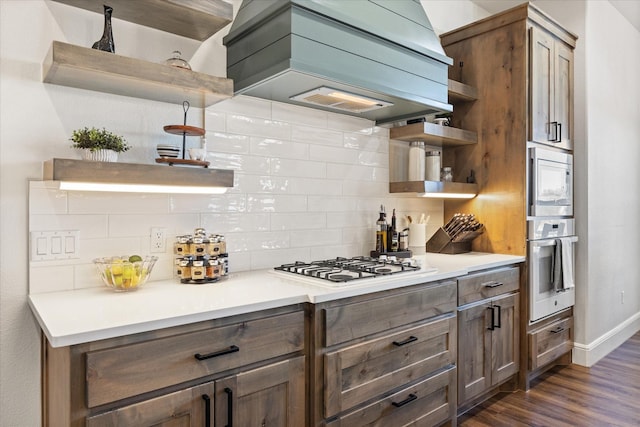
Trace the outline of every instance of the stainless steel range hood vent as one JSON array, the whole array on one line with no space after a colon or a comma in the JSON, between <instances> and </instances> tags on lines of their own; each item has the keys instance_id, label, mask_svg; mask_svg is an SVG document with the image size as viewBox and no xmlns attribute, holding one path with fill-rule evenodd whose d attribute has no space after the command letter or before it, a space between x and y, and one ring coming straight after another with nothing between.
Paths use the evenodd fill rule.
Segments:
<instances>
[{"instance_id":1,"label":"stainless steel range hood vent","mask_svg":"<svg viewBox=\"0 0 640 427\"><path fill-rule=\"evenodd\" d=\"M380 124L435 113L453 111L447 100L447 68L453 61L446 56L419 0L244 0L224 41L227 48L227 76L234 80L235 93L344 113L373 120Z\"/></svg>"}]
</instances>

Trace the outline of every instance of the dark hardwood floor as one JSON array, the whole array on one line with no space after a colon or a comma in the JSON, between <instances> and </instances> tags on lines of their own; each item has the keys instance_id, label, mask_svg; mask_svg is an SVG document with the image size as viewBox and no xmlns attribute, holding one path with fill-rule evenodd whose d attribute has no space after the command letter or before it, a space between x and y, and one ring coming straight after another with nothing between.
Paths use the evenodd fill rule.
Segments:
<instances>
[{"instance_id":1,"label":"dark hardwood floor","mask_svg":"<svg viewBox=\"0 0 640 427\"><path fill-rule=\"evenodd\" d=\"M613 426L636 427L640 426L640 332L590 368L575 365L554 368L532 382L532 386L528 392L518 391L514 393L501 394L472 409L458 420L460 427L476 427L483 426L500 427L541 426L558 427L565 426L596 427Z\"/></svg>"}]
</instances>

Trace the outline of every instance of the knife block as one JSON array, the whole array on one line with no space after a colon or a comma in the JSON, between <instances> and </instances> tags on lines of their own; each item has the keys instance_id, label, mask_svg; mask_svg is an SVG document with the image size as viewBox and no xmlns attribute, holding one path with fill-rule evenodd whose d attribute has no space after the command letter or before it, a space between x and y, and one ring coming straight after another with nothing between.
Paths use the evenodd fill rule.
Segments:
<instances>
[{"instance_id":1,"label":"knife block","mask_svg":"<svg viewBox=\"0 0 640 427\"><path fill-rule=\"evenodd\" d=\"M426 243L426 251L432 253L455 254L466 253L471 251L472 240L482 233L483 229L471 232L469 231L460 233L460 238L456 238L455 242L452 238L441 226Z\"/></svg>"}]
</instances>

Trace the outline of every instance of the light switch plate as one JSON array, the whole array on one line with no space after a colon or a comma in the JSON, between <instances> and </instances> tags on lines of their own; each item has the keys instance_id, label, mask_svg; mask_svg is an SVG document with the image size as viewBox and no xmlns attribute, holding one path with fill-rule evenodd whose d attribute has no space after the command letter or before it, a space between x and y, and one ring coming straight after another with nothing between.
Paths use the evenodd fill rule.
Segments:
<instances>
[{"instance_id":1,"label":"light switch plate","mask_svg":"<svg viewBox=\"0 0 640 427\"><path fill-rule=\"evenodd\" d=\"M32 231L30 234L30 247L31 261L61 260L70 259L75 259L79 258L79 241L79 230L64 230L62 231Z\"/></svg>"}]
</instances>

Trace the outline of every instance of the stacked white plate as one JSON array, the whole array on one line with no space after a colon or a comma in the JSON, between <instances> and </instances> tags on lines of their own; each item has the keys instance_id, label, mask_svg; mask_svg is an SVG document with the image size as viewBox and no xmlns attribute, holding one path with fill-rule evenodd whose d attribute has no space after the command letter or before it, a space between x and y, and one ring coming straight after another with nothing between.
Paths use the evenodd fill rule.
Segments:
<instances>
[{"instance_id":1,"label":"stacked white plate","mask_svg":"<svg viewBox=\"0 0 640 427\"><path fill-rule=\"evenodd\" d=\"M158 155L162 158L176 158L179 156L180 150L181 149L177 147L172 145L157 144L157 151Z\"/></svg>"}]
</instances>

